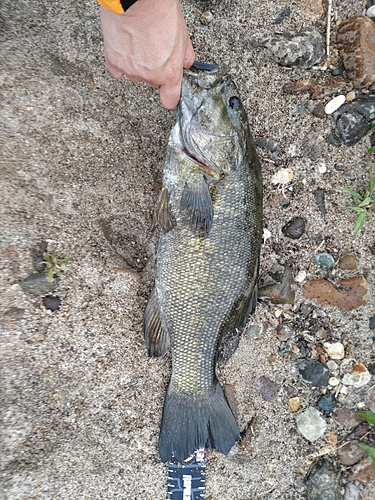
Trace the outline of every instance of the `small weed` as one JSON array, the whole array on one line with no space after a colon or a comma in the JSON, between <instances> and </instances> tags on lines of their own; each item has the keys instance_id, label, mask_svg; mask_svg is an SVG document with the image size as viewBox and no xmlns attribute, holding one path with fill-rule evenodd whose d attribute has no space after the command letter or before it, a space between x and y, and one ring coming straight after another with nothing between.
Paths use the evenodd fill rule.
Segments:
<instances>
[{"instance_id":1,"label":"small weed","mask_svg":"<svg viewBox=\"0 0 375 500\"><path fill-rule=\"evenodd\" d=\"M365 420L372 425L375 426L375 413L371 411L366 411L368 412L357 412L357 415L364 419ZM359 446L366 451L373 462L375 463L375 448L371 446L360 443L358 443L358 447Z\"/></svg>"},{"instance_id":2,"label":"small weed","mask_svg":"<svg viewBox=\"0 0 375 500\"><path fill-rule=\"evenodd\" d=\"M367 214L371 212L375 206L375 178L374 169L370 167L369 176L369 181L367 189L363 196L357 192L353 190L346 188L342 188L342 190L353 196L356 205L348 207L350 209L359 213L358 217L354 231L353 240L362 227L364 223Z\"/></svg>"},{"instance_id":3,"label":"small weed","mask_svg":"<svg viewBox=\"0 0 375 500\"><path fill-rule=\"evenodd\" d=\"M47 280L50 282L56 276L62 275L63 271L61 268L62 265L68 262L73 259L70 257L61 259L57 259L56 253L54 250L49 254L45 252L43 255L43 260L41 263L46 265L48 270L47 275Z\"/></svg>"}]
</instances>

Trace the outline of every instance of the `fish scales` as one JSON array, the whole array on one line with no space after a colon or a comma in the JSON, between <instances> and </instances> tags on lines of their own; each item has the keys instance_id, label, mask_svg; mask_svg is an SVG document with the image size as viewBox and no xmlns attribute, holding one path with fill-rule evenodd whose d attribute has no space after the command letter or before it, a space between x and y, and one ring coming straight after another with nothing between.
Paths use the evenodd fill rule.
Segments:
<instances>
[{"instance_id":1,"label":"fish scales","mask_svg":"<svg viewBox=\"0 0 375 500\"><path fill-rule=\"evenodd\" d=\"M168 345L172 346L172 374L164 406L162 426L159 441L159 452L163 461L174 459L182 461L200 447L211 447L227 454L239 435L236 422L216 378L215 369L217 358L225 340L238 339L238 332L255 304L261 239L262 205L262 186L260 166L246 120L246 115L238 96L236 87L228 76L219 72L215 75L194 75L193 83L184 82L178 120L171 133L164 170L163 188L168 194L163 210L167 210L173 223L160 235L157 257L157 274L153 298L145 312L145 338L151 354L162 355ZM228 101L236 104L234 111L228 105ZM149 318L158 318L153 323Z\"/></svg>"}]
</instances>

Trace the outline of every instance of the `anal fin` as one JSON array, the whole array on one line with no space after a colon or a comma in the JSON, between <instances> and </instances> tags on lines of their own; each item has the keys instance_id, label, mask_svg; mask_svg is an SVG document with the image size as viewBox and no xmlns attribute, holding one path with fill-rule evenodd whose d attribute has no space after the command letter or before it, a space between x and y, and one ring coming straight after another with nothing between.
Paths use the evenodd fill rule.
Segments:
<instances>
[{"instance_id":1,"label":"anal fin","mask_svg":"<svg viewBox=\"0 0 375 500\"><path fill-rule=\"evenodd\" d=\"M159 303L155 289L154 289L151 295L151 297L146 307L143 318L144 337L149 357L158 357L163 356L170 346L170 338L169 334L163 326L161 316Z\"/></svg>"}]
</instances>

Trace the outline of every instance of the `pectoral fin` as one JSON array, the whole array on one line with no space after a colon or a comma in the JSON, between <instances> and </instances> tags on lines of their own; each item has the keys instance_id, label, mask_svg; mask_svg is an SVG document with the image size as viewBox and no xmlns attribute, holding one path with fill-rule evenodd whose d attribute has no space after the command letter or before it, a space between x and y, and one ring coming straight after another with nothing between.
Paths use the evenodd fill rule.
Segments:
<instances>
[{"instance_id":1,"label":"pectoral fin","mask_svg":"<svg viewBox=\"0 0 375 500\"><path fill-rule=\"evenodd\" d=\"M159 303L155 289L154 288L149 302L146 307L143 319L144 337L149 357L158 357L163 356L170 346L170 338L169 334L163 326L162 323Z\"/></svg>"},{"instance_id":2,"label":"pectoral fin","mask_svg":"<svg viewBox=\"0 0 375 500\"><path fill-rule=\"evenodd\" d=\"M185 211L190 221L192 229L198 233L204 233L204 235L208 235L212 227L213 213L213 204L212 199L208 185L204 177L200 177L197 182L191 183L186 183L184 190L183 189L180 205L181 209Z\"/></svg>"},{"instance_id":3,"label":"pectoral fin","mask_svg":"<svg viewBox=\"0 0 375 500\"><path fill-rule=\"evenodd\" d=\"M165 234L170 231L174 226L172 214L169 208L168 197L168 192L166 188L162 188L157 201L154 212L153 221L149 231L153 231L158 224Z\"/></svg>"}]
</instances>

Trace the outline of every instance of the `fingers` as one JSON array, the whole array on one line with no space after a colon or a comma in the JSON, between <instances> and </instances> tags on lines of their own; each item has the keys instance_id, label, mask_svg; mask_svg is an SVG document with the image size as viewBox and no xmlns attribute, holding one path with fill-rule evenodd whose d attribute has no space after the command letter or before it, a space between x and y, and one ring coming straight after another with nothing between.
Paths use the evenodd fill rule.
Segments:
<instances>
[{"instance_id":1,"label":"fingers","mask_svg":"<svg viewBox=\"0 0 375 500\"><path fill-rule=\"evenodd\" d=\"M189 69L191 67L195 60L195 55L191 40L190 39L189 35L188 37L188 41L186 50L185 55L183 68Z\"/></svg>"},{"instance_id":2,"label":"fingers","mask_svg":"<svg viewBox=\"0 0 375 500\"><path fill-rule=\"evenodd\" d=\"M167 109L174 109L178 104L180 99L181 89L181 79L178 84L172 86L164 85L160 86L159 90L159 94L160 100L163 106Z\"/></svg>"}]
</instances>

